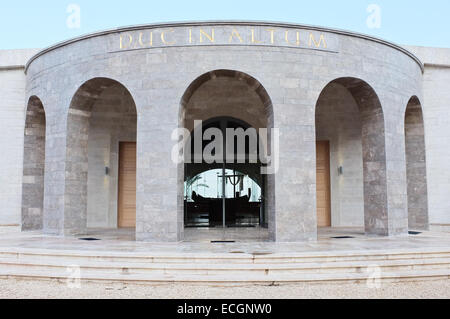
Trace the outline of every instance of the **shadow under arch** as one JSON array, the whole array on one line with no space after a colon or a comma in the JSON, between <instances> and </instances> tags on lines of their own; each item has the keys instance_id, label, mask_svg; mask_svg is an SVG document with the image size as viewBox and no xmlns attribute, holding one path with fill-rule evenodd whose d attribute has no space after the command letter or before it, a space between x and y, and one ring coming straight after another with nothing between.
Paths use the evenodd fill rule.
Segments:
<instances>
[{"instance_id":1,"label":"shadow under arch","mask_svg":"<svg viewBox=\"0 0 450 319\"><path fill-rule=\"evenodd\" d=\"M427 182L426 159L425 134L423 111L421 102L417 96L412 96L409 100L405 112L405 143L406 165L407 188L408 208L408 228L414 230L429 230L428 202Z\"/></svg>"},{"instance_id":2,"label":"shadow under arch","mask_svg":"<svg viewBox=\"0 0 450 319\"><path fill-rule=\"evenodd\" d=\"M116 170L104 168L115 164L110 162L115 158L110 154L118 151L121 136L126 141L132 142L136 140L137 115L135 102L128 89L122 84L114 79L99 77L84 82L77 90L72 98L68 112L67 125L65 171L65 178L64 231L68 234L85 234L88 226L88 198L102 189L88 191L89 154L88 146L91 134L90 130L97 125L105 126L110 130L112 126L117 131L129 129L128 135L117 135L116 131L110 133L111 144L104 148L110 152L102 167L97 167L104 175L116 174ZM118 225L118 221L111 219L106 226ZM105 114L105 118L96 118L97 113ZM102 209L106 209L107 203L103 203ZM102 112L96 112L98 106ZM110 184L111 188L117 186ZM111 179L107 180L112 183Z\"/></svg>"},{"instance_id":3,"label":"shadow under arch","mask_svg":"<svg viewBox=\"0 0 450 319\"><path fill-rule=\"evenodd\" d=\"M229 78L244 82L252 90L258 95L264 106L267 119L268 119L268 127L273 127L273 107L272 102L266 90L260 82L255 78L243 72L232 70L220 69L205 73L194 80L187 88L182 97L180 105L179 118L181 124L184 119L185 110L189 102L194 94L201 86L209 81L219 78Z\"/></svg>"},{"instance_id":4,"label":"shadow under arch","mask_svg":"<svg viewBox=\"0 0 450 319\"><path fill-rule=\"evenodd\" d=\"M232 70L221 69L207 72L193 80L184 93L180 102L179 117L179 127L187 129L192 133L194 129L193 120L200 120L205 121L215 118L222 117L233 118L244 122L250 127L257 129L264 128L268 129L268 137L264 148L270 155L271 143L271 130L273 126L274 119L272 102L267 92L261 83L253 77L243 72ZM275 179L274 175L267 175L264 184L267 195L264 200L265 204L268 224L270 230L275 229L275 214L274 210L275 204ZM178 164L178 200L183 200L184 189L185 173L185 163ZM178 208L184 207L183 203L179 202Z\"/></svg>"},{"instance_id":5,"label":"shadow under arch","mask_svg":"<svg viewBox=\"0 0 450 319\"><path fill-rule=\"evenodd\" d=\"M185 151L191 153L190 159L192 163L195 157L194 152L194 142L193 137L196 131L203 135L205 130L212 127L221 129L230 128L230 126L220 127L220 123L227 122L232 124L233 128L241 128L245 130L253 128L248 122L231 117L215 117L202 122L202 127L196 127L192 130L188 139L186 142ZM191 178L207 169L223 168L221 163L213 163L209 164L203 163L205 165L193 165L189 167L189 171L185 170L184 180ZM245 162L240 164L233 164L232 166L237 167L243 172L247 174L261 186L263 182L260 172L260 167L253 166L251 167L245 167ZM257 162L253 164L264 165L260 160L261 154L265 154L265 150L264 146L260 141L260 136L256 134L256 152ZM226 169L232 169L232 167L224 160ZM249 149L245 148L246 156L249 154ZM226 133L222 131L222 133L226 142ZM203 144L202 153L205 146ZM246 143L246 147L250 144Z\"/></svg>"},{"instance_id":6,"label":"shadow under arch","mask_svg":"<svg viewBox=\"0 0 450 319\"><path fill-rule=\"evenodd\" d=\"M34 95L29 98L27 105L24 134L23 172L22 189L22 204L21 225L23 231L41 230L43 227L43 213L44 191L45 158L46 124L46 117L44 107L39 97Z\"/></svg>"},{"instance_id":7,"label":"shadow under arch","mask_svg":"<svg viewBox=\"0 0 450 319\"><path fill-rule=\"evenodd\" d=\"M389 232L387 198L387 178L385 136L385 125L383 111L379 98L374 89L365 81L357 78L349 77L342 77L329 82L322 90L316 105L316 126L317 126L319 113L317 110L321 106L320 102L326 97L331 86L338 85L344 88L350 94L357 106L359 112L361 124L362 161L363 167L363 189L364 211L364 220L365 232L370 235L380 235L387 236ZM334 99L339 99L339 96L335 96Z\"/></svg>"}]
</instances>

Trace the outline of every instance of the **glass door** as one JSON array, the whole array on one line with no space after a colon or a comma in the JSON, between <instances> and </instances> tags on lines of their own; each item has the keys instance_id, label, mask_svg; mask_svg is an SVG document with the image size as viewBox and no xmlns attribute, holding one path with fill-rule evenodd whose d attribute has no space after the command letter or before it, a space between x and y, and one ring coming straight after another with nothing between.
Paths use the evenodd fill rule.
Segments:
<instances>
[{"instance_id":1,"label":"glass door","mask_svg":"<svg viewBox=\"0 0 450 319\"><path fill-rule=\"evenodd\" d=\"M237 164L237 150L235 142L234 163L226 163L224 154L223 163L208 164L205 160L200 163L185 163L185 189L184 193L185 205L185 227L252 227L265 224L264 219L264 178L260 171L261 163L249 163L248 158L249 151L246 146L245 153L246 158L245 163ZM201 129L202 133L210 128L219 128L226 139L226 129L248 129L248 125L241 121L229 118L219 118L204 122ZM196 149L191 139L191 152ZM203 152L205 145L201 148ZM224 150L226 149L224 140Z\"/></svg>"},{"instance_id":2,"label":"glass door","mask_svg":"<svg viewBox=\"0 0 450 319\"><path fill-rule=\"evenodd\" d=\"M258 183L249 176L235 169L214 169L202 172L185 182L185 223L186 227L253 227L261 224L262 196L262 191Z\"/></svg>"}]
</instances>

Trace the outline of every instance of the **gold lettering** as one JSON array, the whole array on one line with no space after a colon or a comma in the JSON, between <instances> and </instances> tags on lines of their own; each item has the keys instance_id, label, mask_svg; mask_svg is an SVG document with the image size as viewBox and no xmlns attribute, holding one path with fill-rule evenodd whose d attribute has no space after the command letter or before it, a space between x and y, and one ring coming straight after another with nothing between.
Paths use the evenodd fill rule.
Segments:
<instances>
[{"instance_id":1,"label":"gold lettering","mask_svg":"<svg viewBox=\"0 0 450 319\"><path fill-rule=\"evenodd\" d=\"M211 31L211 35L210 35L204 31L205 30L200 29L200 43L203 43L203 36L204 36L209 39L210 42L213 43L215 42L215 33L213 28Z\"/></svg>"},{"instance_id":2,"label":"gold lettering","mask_svg":"<svg viewBox=\"0 0 450 319\"><path fill-rule=\"evenodd\" d=\"M239 39L240 43L243 43L243 40L239 33L236 29L233 29L229 39L229 43L233 42L233 37L235 36Z\"/></svg>"},{"instance_id":3,"label":"gold lettering","mask_svg":"<svg viewBox=\"0 0 450 319\"><path fill-rule=\"evenodd\" d=\"M171 45L175 44L175 41L170 41L172 42L166 41L166 40L165 36L166 32L167 31L163 31L162 33L161 31L161 39L162 43L167 45ZM173 29L171 29L168 31L167 32L173 33L174 31Z\"/></svg>"},{"instance_id":4,"label":"gold lettering","mask_svg":"<svg viewBox=\"0 0 450 319\"><path fill-rule=\"evenodd\" d=\"M293 44L294 43L290 43L289 38L289 32L287 29L285 32L285 38L286 44L291 45L289 44Z\"/></svg>"},{"instance_id":5,"label":"gold lettering","mask_svg":"<svg viewBox=\"0 0 450 319\"><path fill-rule=\"evenodd\" d=\"M139 43L141 47L145 47L146 44L144 43L143 38L143 33L142 31L139 35ZM149 45L152 46L153 46L153 32L150 32L150 38Z\"/></svg>"},{"instance_id":6,"label":"gold lettering","mask_svg":"<svg viewBox=\"0 0 450 319\"><path fill-rule=\"evenodd\" d=\"M315 33L312 31L309 32L309 39L307 39L307 32L304 40L303 35L300 31L288 29L284 30L277 30L280 31L284 31L284 42L286 45L293 46L309 45L309 47L321 49L327 49L328 45L324 34ZM120 49L122 50L127 49L153 47L154 43L154 31L142 31L137 34L127 33L120 34ZM188 40L190 44L201 43L216 43L216 37L215 28L211 28L210 30L199 29L199 39L196 39L194 33L195 29L189 28ZM161 41L163 45L172 45L176 44L176 38L175 29L171 28L160 32ZM250 39L245 38L245 41L250 41L249 44L268 44L267 39L261 38L261 35L258 30L252 28L250 31ZM238 30L234 28L229 36L229 43L244 43L244 39ZM275 38L277 29L269 29L264 30L269 33L270 40L270 44L274 45L276 40ZM291 33L295 32L295 36Z\"/></svg>"},{"instance_id":7,"label":"gold lettering","mask_svg":"<svg viewBox=\"0 0 450 319\"><path fill-rule=\"evenodd\" d=\"M274 44L274 34L275 30L273 29L266 29L266 31L270 32L271 36L271 44Z\"/></svg>"},{"instance_id":8,"label":"gold lettering","mask_svg":"<svg viewBox=\"0 0 450 319\"><path fill-rule=\"evenodd\" d=\"M253 29L251 29L252 43L255 44L259 44L262 42L260 41L255 39L255 30Z\"/></svg>"},{"instance_id":9,"label":"gold lettering","mask_svg":"<svg viewBox=\"0 0 450 319\"><path fill-rule=\"evenodd\" d=\"M316 42L313 34L311 32L310 34L309 45L310 47L314 44L318 49L323 41L323 47L326 48L327 48L327 45L323 34L320 35L320 37L319 42Z\"/></svg>"},{"instance_id":10,"label":"gold lettering","mask_svg":"<svg viewBox=\"0 0 450 319\"><path fill-rule=\"evenodd\" d=\"M124 40L124 36L122 34L120 37L120 49L124 49L126 48L123 41ZM129 34L125 35L128 36L128 40L129 40L128 46L131 46L133 39L133 37Z\"/></svg>"}]
</instances>

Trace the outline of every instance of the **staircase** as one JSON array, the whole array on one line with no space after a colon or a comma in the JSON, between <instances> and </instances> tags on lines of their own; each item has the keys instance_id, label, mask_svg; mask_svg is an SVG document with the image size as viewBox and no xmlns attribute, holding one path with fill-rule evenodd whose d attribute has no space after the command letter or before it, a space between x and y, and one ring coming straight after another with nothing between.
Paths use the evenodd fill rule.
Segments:
<instances>
[{"instance_id":1,"label":"staircase","mask_svg":"<svg viewBox=\"0 0 450 319\"><path fill-rule=\"evenodd\" d=\"M0 251L0 278L20 278L66 280L77 270L82 280L95 281L149 283L167 283L171 282L237 284L251 283L258 284L277 284L303 282L361 282L375 278L386 281L438 279L448 279L450 275L450 249L418 249L389 251L343 252L275 254L263 253L248 254L239 252L234 252L219 254L197 254L179 253L167 254L73 251L34 249L10 249L3 247Z\"/></svg>"}]
</instances>

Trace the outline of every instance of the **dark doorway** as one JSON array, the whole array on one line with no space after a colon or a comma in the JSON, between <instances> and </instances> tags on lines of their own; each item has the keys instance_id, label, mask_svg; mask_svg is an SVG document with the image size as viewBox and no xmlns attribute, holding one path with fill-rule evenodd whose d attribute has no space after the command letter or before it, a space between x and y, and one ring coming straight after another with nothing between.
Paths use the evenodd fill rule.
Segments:
<instances>
[{"instance_id":1,"label":"dark doorway","mask_svg":"<svg viewBox=\"0 0 450 319\"><path fill-rule=\"evenodd\" d=\"M194 139L189 140L192 163L185 163L184 206L184 217L185 227L248 227L267 226L264 211L265 178L261 173L262 164L259 160L259 153L260 147L258 137L256 150L258 161L251 160L250 137L246 136L244 159L237 163L238 156L237 141L236 139L232 156L233 160L229 159L230 151L227 159L226 152L224 151L219 162L209 163L203 159L199 162L194 163L195 153ZM248 130L250 127L249 123L229 117L219 117L203 122L201 130L201 137L210 127L222 131L223 141L223 151L226 150L227 140L227 128ZM209 141L203 141L201 151L203 152ZM196 127L193 131L201 129Z\"/></svg>"}]
</instances>

